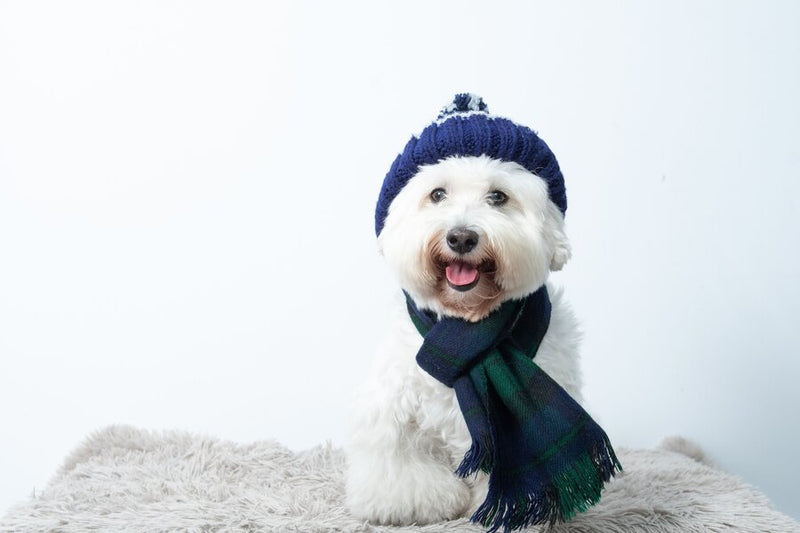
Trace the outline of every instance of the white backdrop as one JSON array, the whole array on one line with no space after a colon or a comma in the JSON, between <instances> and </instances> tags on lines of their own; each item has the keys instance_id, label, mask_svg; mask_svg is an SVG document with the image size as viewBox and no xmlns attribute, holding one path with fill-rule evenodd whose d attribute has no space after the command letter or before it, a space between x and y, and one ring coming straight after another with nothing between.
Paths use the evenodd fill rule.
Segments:
<instances>
[{"instance_id":1,"label":"white backdrop","mask_svg":"<svg viewBox=\"0 0 800 533\"><path fill-rule=\"evenodd\" d=\"M342 444L349 392L360 381L382 330L385 304L397 290L375 250L372 213L382 178L412 132L420 130L457 91L482 93L492 111L535 128L555 151L566 177L574 259L558 277L585 326L584 367L590 408L618 446L653 446L665 435L680 434L696 440L724 467L764 490L782 511L800 519L799 407L795 392L800 374L800 214L800 4L793 2L668 2L558 2L323 2L1 2L0 12L0 512L44 486L63 458L87 433L112 423L194 430L241 442L274 438L298 450L329 439Z\"/></svg>"}]
</instances>

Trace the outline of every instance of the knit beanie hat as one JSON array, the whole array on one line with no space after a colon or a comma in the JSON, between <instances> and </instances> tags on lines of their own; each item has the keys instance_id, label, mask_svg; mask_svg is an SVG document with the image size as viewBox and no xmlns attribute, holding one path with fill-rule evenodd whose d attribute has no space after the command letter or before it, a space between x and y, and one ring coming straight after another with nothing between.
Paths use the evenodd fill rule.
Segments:
<instances>
[{"instance_id":1,"label":"knit beanie hat","mask_svg":"<svg viewBox=\"0 0 800 533\"><path fill-rule=\"evenodd\" d=\"M487 106L479 96L467 93L456 94L453 102L444 107L434 122L429 125L417 136L413 136L395 160L385 178L380 192L375 214L375 230L377 236L382 231L390 204L401 190L423 165L430 165L452 156L486 156L508 162L515 162L547 182L550 200L565 214L567 203L564 180L555 156L544 142L530 129L505 118L490 115Z\"/></svg>"}]
</instances>

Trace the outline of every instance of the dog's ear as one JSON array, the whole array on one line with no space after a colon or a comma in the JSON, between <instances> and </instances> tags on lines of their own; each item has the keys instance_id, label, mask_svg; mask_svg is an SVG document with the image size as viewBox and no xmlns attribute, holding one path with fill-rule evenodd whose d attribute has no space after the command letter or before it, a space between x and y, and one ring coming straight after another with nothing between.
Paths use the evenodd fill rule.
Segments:
<instances>
[{"instance_id":1,"label":"dog's ear","mask_svg":"<svg viewBox=\"0 0 800 533\"><path fill-rule=\"evenodd\" d=\"M551 271L560 271L571 257L571 246L565 231L564 217L558 208L551 203L548 210L548 224L552 249L553 251L550 266Z\"/></svg>"},{"instance_id":2,"label":"dog's ear","mask_svg":"<svg viewBox=\"0 0 800 533\"><path fill-rule=\"evenodd\" d=\"M384 249L383 240L382 238L385 232L382 231L378 236L377 239L377 249L379 256L383 257L384 255Z\"/></svg>"},{"instance_id":3,"label":"dog's ear","mask_svg":"<svg viewBox=\"0 0 800 533\"><path fill-rule=\"evenodd\" d=\"M562 231L561 235L564 239L557 242L554 251L550 266L550 271L560 271L566 263L571 257L571 246Z\"/></svg>"}]
</instances>

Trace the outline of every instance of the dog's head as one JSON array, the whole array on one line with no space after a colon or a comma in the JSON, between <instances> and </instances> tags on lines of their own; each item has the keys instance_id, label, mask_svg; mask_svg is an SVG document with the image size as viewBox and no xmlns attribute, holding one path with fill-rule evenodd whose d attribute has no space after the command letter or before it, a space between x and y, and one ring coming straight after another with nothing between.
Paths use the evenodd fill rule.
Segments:
<instances>
[{"instance_id":1,"label":"dog's head","mask_svg":"<svg viewBox=\"0 0 800 533\"><path fill-rule=\"evenodd\" d=\"M550 271L561 269L570 256L570 247L564 231L564 213L550 200L547 182L517 163L503 161L485 156L452 156L431 165L423 165L392 200L378 238L379 248L399 278L401 285L419 306L443 315L455 316L474 321L480 320L504 301L525 296L540 287L546 280Z\"/></svg>"}]
</instances>

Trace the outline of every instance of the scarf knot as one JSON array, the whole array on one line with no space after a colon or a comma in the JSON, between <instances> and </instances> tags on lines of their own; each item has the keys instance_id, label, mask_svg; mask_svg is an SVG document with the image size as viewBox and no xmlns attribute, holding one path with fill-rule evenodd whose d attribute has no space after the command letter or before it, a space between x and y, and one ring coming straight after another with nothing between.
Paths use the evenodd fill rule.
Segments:
<instances>
[{"instance_id":1,"label":"scarf knot","mask_svg":"<svg viewBox=\"0 0 800 533\"><path fill-rule=\"evenodd\" d=\"M464 375L490 351L494 349L509 337L520 311L517 307L525 308L525 301L519 306L505 305L480 322L474 323L472 335L463 335L464 324L471 324L461 319L446 319L439 321L431 313L418 309L407 293L406 298L410 316L419 332L428 332L435 328L437 333L426 337L424 350L420 350L416 359L419 366L436 379L452 389L457 380ZM547 316L549 322L549 300L547 300Z\"/></svg>"},{"instance_id":2,"label":"scarf knot","mask_svg":"<svg viewBox=\"0 0 800 533\"><path fill-rule=\"evenodd\" d=\"M454 390L473 443L455 473L463 477L480 470L489 473L489 490L486 499L471 518L493 532L502 527L506 532L531 525L564 521L598 502L603 485L621 468L607 436L575 400L533 361L549 325L551 306L546 286L523 299L508 301L479 322L447 317L440 320L418 307L406 293L409 316L424 340L416 358L420 367L436 379Z\"/></svg>"}]
</instances>

